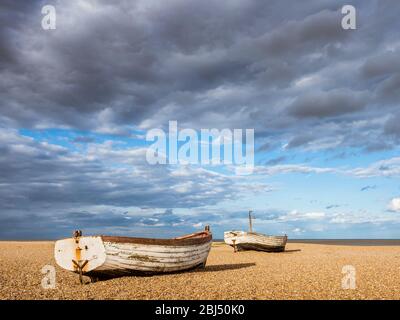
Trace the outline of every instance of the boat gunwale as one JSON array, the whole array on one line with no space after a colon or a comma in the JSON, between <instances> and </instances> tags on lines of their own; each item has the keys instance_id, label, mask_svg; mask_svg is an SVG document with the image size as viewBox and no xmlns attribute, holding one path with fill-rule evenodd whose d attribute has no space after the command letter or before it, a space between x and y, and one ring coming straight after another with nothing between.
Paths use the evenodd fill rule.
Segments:
<instances>
[{"instance_id":1,"label":"boat gunwale","mask_svg":"<svg viewBox=\"0 0 400 320\"><path fill-rule=\"evenodd\" d=\"M231 231L225 231L224 234L224 239L226 235L230 233L234 235L232 237L236 236L236 237L253 235L254 236L259 236L267 238L286 239L286 240L288 239L287 235L268 235L256 232L250 232L233 230ZM237 232L238 233L242 233L244 234L237 235L233 234ZM226 237L229 238L231 237Z\"/></svg>"},{"instance_id":2,"label":"boat gunwale","mask_svg":"<svg viewBox=\"0 0 400 320\"><path fill-rule=\"evenodd\" d=\"M108 236L102 235L100 236L103 242L120 243L126 243L139 244L152 245L175 246L182 246L197 245L206 243L212 241L212 236L211 232L205 231L195 233L177 238L166 239L148 238L129 237L123 236Z\"/></svg>"}]
</instances>

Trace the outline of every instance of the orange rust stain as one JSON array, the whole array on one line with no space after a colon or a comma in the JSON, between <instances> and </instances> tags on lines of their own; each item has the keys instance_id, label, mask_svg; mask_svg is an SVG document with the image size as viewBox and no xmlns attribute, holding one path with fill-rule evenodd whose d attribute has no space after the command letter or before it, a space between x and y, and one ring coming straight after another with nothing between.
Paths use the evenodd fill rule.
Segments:
<instances>
[{"instance_id":1,"label":"orange rust stain","mask_svg":"<svg viewBox=\"0 0 400 320\"><path fill-rule=\"evenodd\" d=\"M75 261L81 265L83 264L82 257L82 252L80 251L84 250L79 246L79 240L76 239L75 241L76 245L75 252ZM82 271L87 271L88 267L89 267L87 262L84 267L83 266ZM74 269L76 270L78 269L76 265L74 263ZM85 250L89 249L87 248L89 247L85 246Z\"/></svg>"},{"instance_id":2,"label":"orange rust stain","mask_svg":"<svg viewBox=\"0 0 400 320\"><path fill-rule=\"evenodd\" d=\"M78 246L75 251L75 255L76 261L82 260L81 259L81 250Z\"/></svg>"},{"instance_id":3,"label":"orange rust stain","mask_svg":"<svg viewBox=\"0 0 400 320\"><path fill-rule=\"evenodd\" d=\"M79 240L75 240L76 244L75 253L75 261L78 263L80 263L81 257L81 248L79 246ZM77 269L76 265L74 264L75 271Z\"/></svg>"}]
</instances>

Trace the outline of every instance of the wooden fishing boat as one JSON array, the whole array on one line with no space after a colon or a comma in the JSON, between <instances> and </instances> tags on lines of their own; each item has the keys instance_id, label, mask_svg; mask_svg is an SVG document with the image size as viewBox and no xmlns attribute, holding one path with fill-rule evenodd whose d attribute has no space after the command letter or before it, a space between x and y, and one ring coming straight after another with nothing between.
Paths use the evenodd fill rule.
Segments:
<instances>
[{"instance_id":1,"label":"wooden fishing boat","mask_svg":"<svg viewBox=\"0 0 400 320\"><path fill-rule=\"evenodd\" d=\"M64 269L78 273L81 281L84 274L94 278L105 276L113 276L126 275L134 273L166 273L186 270L198 267L204 267L211 247L212 235L208 226L203 231L171 239L136 238L132 237L104 236L82 236L81 231L75 231L74 236L66 239L58 240L55 245L55 259L58 265Z\"/></svg>"},{"instance_id":2,"label":"wooden fishing boat","mask_svg":"<svg viewBox=\"0 0 400 320\"><path fill-rule=\"evenodd\" d=\"M224 242L233 247L235 252L237 251L252 250L272 252L279 252L284 251L287 241L287 236L272 236L254 232L252 230L252 211L249 211L249 232L241 231L228 231L224 232Z\"/></svg>"},{"instance_id":3,"label":"wooden fishing boat","mask_svg":"<svg viewBox=\"0 0 400 320\"><path fill-rule=\"evenodd\" d=\"M228 231L224 233L224 242L234 247L235 251L254 250L260 251L275 252L280 252L285 250L285 246L287 241L287 236L271 236L253 232L235 231Z\"/></svg>"}]
</instances>

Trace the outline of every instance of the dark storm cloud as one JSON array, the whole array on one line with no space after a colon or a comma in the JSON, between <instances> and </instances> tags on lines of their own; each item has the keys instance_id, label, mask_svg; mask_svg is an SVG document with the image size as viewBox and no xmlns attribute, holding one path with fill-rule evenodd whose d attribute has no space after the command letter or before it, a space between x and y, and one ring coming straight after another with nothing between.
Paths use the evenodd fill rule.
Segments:
<instances>
[{"instance_id":1,"label":"dark storm cloud","mask_svg":"<svg viewBox=\"0 0 400 320\"><path fill-rule=\"evenodd\" d=\"M308 133L305 134L299 135L295 137L291 138L293 139L288 143L287 148L295 148L301 146L302 146L315 139L315 138L312 134Z\"/></svg>"},{"instance_id":2,"label":"dark storm cloud","mask_svg":"<svg viewBox=\"0 0 400 320\"><path fill-rule=\"evenodd\" d=\"M385 102L389 104L393 104L394 106L398 107L398 102L400 99L400 95L399 91L400 85L400 74L398 71L397 73L382 81L378 86L377 92L378 96L380 99L380 101Z\"/></svg>"},{"instance_id":3,"label":"dark storm cloud","mask_svg":"<svg viewBox=\"0 0 400 320\"><path fill-rule=\"evenodd\" d=\"M166 126L169 120L178 120L180 126L196 128L255 128L259 153L282 147L304 149L310 146L338 150L344 155L357 151L372 152L393 148L400 138L398 108L400 81L399 55L400 3L385 0L351 1L357 8L358 30L342 30L340 8L346 1L311 0L300 4L289 1L199 1L195 0L149 1L83 1L4 1L0 2L0 205L1 211L0 236L7 237L17 228L23 237L34 236L32 229L55 236L65 229L51 230L55 224L69 230L77 224L96 227L172 224L218 221L219 217L211 213L186 220L168 208L198 208L237 198L245 190L230 178L190 167L174 172L164 167L148 167L140 150L119 151L106 144L95 144L91 137L83 136L72 138L77 148L87 148L87 153L77 153L61 147L20 136L17 130L23 128L73 128L128 136L133 128L145 129ZM52 3L57 9L57 30L41 30L41 6ZM131 206L159 210L139 219L120 213ZM117 207L119 212L100 211L96 206ZM284 161L285 157L277 157L266 164L274 165ZM280 217L266 212L265 221Z\"/></svg>"},{"instance_id":4,"label":"dark storm cloud","mask_svg":"<svg viewBox=\"0 0 400 320\"><path fill-rule=\"evenodd\" d=\"M19 53L18 48L18 44L16 41L12 41L12 35L16 35L26 23L29 12L35 8L35 1L30 1L26 2L22 1L5 0L1 2L0 19L0 67L8 69L15 66L18 62L18 57Z\"/></svg>"},{"instance_id":5,"label":"dark storm cloud","mask_svg":"<svg viewBox=\"0 0 400 320\"><path fill-rule=\"evenodd\" d=\"M66 211L57 212L46 216L42 214L27 214L19 216L0 216L0 239L54 239L70 236L74 230L83 230L84 234L96 234L103 233L106 229L111 234L125 234L133 236L143 235L146 233L139 227L148 228L152 228L174 226L174 228L180 225L182 226L182 232L191 232L193 229L193 222L198 217L182 217L175 214L170 210L167 210L163 213L156 213L152 214L147 217L132 216L126 212L113 212L109 210L102 212L74 211L70 212ZM154 237L163 237L162 233L156 232ZM209 223L215 220L208 220ZM207 219L202 220L207 221Z\"/></svg>"},{"instance_id":6,"label":"dark storm cloud","mask_svg":"<svg viewBox=\"0 0 400 320\"><path fill-rule=\"evenodd\" d=\"M78 211L74 212L68 212L64 214L58 215L53 219L60 223L61 223L70 230L81 228L86 229L86 228L109 227L128 227L139 222L140 219L136 217L132 217L122 213L108 212L94 214L89 212L81 212Z\"/></svg>"},{"instance_id":7,"label":"dark storm cloud","mask_svg":"<svg viewBox=\"0 0 400 320\"><path fill-rule=\"evenodd\" d=\"M396 102L399 70L394 67L398 54L388 46L396 35L393 31L399 23L394 12L398 12L398 5L385 1L373 1L367 5L360 1L354 2L359 13L359 25L357 31L345 31L340 26L341 4L333 1L310 1L300 6L293 6L292 2L266 3L262 1L233 2L229 5L214 1L173 1L169 3L138 1L130 3L118 0L111 8L105 1L95 1L86 3L53 1L58 13L57 30L45 31L40 28L42 1L34 1L24 4L7 1L2 3L3 15L1 34L2 64L6 66L1 72L1 123L15 127L56 126L63 125L112 133L126 133L129 126L155 127L164 126L171 118L193 127L253 127L263 136L286 134L290 136L312 122L318 126L338 120L349 124L342 132L330 132L327 128L320 136L346 133L357 120L368 120L375 107L385 108L381 101L392 104ZM374 135L385 134L378 126ZM365 92L376 94L374 99Z\"/></svg>"},{"instance_id":8,"label":"dark storm cloud","mask_svg":"<svg viewBox=\"0 0 400 320\"><path fill-rule=\"evenodd\" d=\"M166 212L160 213L156 213L150 216L151 217L143 218L139 221L146 225L155 225L160 224L164 225L171 226L175 224L181 224L185 222L185 220L181 217L177 215L175 215L171 209L168 209L164 211Z\"/></svg>"},{"instance_id":9,"label":"dark storm cloud","mask_svg":"<svg viewBox=\"0 0 400 320\"><path fill-rule=\"evenodd\" d=\"M399 49L394 51L386 51L375 56L373 56L367 59L361 69L362 75L367 79L387 76L400 71L400 66L399 61L400 63L399 53L400 55Z\"/></svg>"},{"instance_id":10,"label":"dark storm cloud","mask_svg":"<svg viewBox=\"0 0 400 320\"><path fill-rule=\"evenodd\" d=\"M290 114L298 118L321 118L338 116L357 111L363 108L366 102L366 97L365 95L345 90L337 90L321 93L314 93L307 94L297 99L289 108L289 114Z\"/></svg>"},{"instance_id":11,"label":"dark storm cloud","mask_svg":"<svg viewBox=\"0 0 400 320\"><path fill-rule=\"evenodd\" d=\"M83 154L78 155L58 146L37 142L12 132L0 131L1 152L0 159L0 165L2 172L0 183L8 187L0 189L2 201L0 207L9 209L20 208L27 209L34 205L46 206L46 203L64 205L105 205L151 207L193 207L215 203L226 197L232 196L229 190L233 191L232 180L219 175L210 173L205 170L185 168L175 171L171 171L168 166L149 166L146 162L145 149L125 150L115 151L111 145L95 145L89 150L87 155ZM119 164L118 168L107 165L111 160L115 164Z\"/></svg>"},{"instance_id":12,"label":"dark storm cloud","mask_svg":"<svg viewBox=\"0 0 400 320\"><path fill-rule=\"evenodd\" d=\"M392 115L389 120L385 123L384 130L386 134L391 135L397 138L398 140L400 137L400 113L398 113L393 115Z\"/></svg>"},{"instance_id":13,"label":"dark storm cloud","mask_svg":"<svg viewBox=\"0 0 400 320\"><path fill-rule=\"evenodd\" d=\"M182 232L193 232L194 225L212 223L222 218L214 213L202 214L178 215L168 208L182 208L186 210L237 199L249 192L255 194L242 180L210 172L200 168L181 167L173 170L168 166L149 166L145 160L145 149L115 148L112 143L95 144L89 143L86 152L76 153L65 148L44 142L39 142L19 134L15 131L1 129L0 134L0 164L1 170L0 187L0 238L17 239L25 238L32 239L55 238L62 236L69 236L74 229L82 229L89 233L145 234L139 227L158 228L172 226Z\"/></svg>"}]
</instances>

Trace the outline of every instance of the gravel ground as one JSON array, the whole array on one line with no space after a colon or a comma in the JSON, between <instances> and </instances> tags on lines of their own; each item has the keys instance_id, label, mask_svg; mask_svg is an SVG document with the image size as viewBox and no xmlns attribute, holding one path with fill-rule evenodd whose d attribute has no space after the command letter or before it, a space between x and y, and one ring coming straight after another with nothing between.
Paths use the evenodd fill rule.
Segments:
<instances>
[{"instance_id":1,"label":"gravel ground","mask_svg":"<svg viewBox=\"0 0 400 320\"><path fill-rule=\"evenodd\" d=\"M398 246L385 246L375 247L326 245L289 243L285 253L241 252L233 253L233 249L223 244L214 243L208 259L206 269L174 274L150 276L136 276L119 278L80 285L76 274L63 270L56 266L53 256L53 242L0 242L0 299L400 299L400 251ZM41 270L44 265L52 265L56 267L56 289L43 289L41 283L43 276ZM342 289L342 268L345 264L356 267L356 289Z\"/></svg>"}]
</instances>

